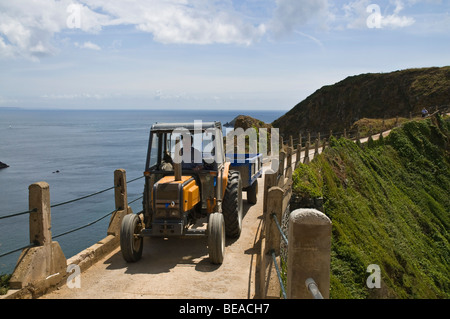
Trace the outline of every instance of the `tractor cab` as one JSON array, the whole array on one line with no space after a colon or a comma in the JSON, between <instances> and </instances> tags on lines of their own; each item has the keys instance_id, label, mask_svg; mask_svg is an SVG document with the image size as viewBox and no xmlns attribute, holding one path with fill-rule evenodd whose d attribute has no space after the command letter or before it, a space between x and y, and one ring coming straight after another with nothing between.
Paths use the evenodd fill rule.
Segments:
<instances>
[{"instance_id":1,"label":"tractor cab","mask_svg":"<svg viewBox=\"0 0 450 319\"><path fill-rule=\"evenodd\" d=\"M223 148L222 125L218 122L210 122L199 125L191 123L165 124L156 124L152 126L150 134L145 173L147 190L144 195L148 196L150 206L144 208L144 214L146 222L150 221L154 222L152 214L160 212L159 205L171 205L176 204L179 196L174 193L169 194L169 189L175 188L175 184L180 185L180 189L193 189L192 193L184 191L190 198L183 198L183 206L189 211L192 222L208 213L220 212L221 193L223 189L218 181L223 179L223 174L225 170L225 160ZM181 173L179 179L176 169ZM196 187L192 187L192 180ZM196 194L198 189L198 202ZM166 235L167 231L162 233ZM187 213L186 209L183 213Z\"/></svg>"}]
</instances>

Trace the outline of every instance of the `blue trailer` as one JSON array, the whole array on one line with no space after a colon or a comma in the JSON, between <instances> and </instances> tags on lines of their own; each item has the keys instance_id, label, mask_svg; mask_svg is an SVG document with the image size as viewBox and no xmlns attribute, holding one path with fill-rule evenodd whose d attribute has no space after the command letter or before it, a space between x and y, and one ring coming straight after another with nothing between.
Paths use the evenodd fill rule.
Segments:
<instances>
[{"instance_id":1,"label":"blue trailer","mask_svg":"<svg viewBox=\"0 0 450 319\"><path fill-rule=\"evenodd\" d=\"M258 180L262 175L262 154L232 154L234 155L227 154L226 157L231 161L230 169L235 171L239 171L242 181L242 189L247 192L247 202L251 204L256 204L257 200L258 188Z\"/></svg>"}]
</instances>

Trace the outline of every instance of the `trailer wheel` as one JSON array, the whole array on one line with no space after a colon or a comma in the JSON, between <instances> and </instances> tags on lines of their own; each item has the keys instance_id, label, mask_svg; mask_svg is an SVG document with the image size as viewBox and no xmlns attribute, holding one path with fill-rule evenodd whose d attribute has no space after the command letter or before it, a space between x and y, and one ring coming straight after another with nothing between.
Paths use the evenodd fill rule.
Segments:
<instances>
[{"instance_id":1,"label":"trailer wheel","mask_svg":"<svg viewBox=\"0 0 450 319\"><path fill-rule=\"evenodd\" d=\"M247 193L247 201L248 203L253 205L257 203L258 185L258 180L256 179L252 185L248 188Z\"/></svg>"},{"instance_id":2,"label":"trailer wheel","mask_svg":"<svg viewBox=\"0 0 450 319\"><path fill-rule=\"evenodd\" d=\"M223 214L219 213L213 213L209 215L208 228L208 233L207 231L208 239L208 246L209 256L211 263L216 264L222 264L223 262L225 251L225 230L224 219Z\"/></svg>"},{"instance_id":3,"label":"trailer wheel","mask_svg":"<svg viewBox=\"0 0 450 319\"><path fill-rule=\"evenodd\" d=\"M130 262L137 262L141 258L143 249L143 237L137 236L142 228L141 219L135 214L129 214L124 216L121 224L120 237L120 244L123 257L125 261Z\"/></svg>"},{"instance_id":4,"label":"trailer wheel","mask_svg":"<svg viewBox=\"0 0 450 319\"><path fill-rule=\"evenodd\" d=\"M242 198L242 181L239 172L235 171L230 171L228 178L228 184L226 188L225 193L223 200L222 206L224 217L225 223L225 227L226 235L231 238L239 238L242 228L243 209Z\"/></svg>"}]
</instances>

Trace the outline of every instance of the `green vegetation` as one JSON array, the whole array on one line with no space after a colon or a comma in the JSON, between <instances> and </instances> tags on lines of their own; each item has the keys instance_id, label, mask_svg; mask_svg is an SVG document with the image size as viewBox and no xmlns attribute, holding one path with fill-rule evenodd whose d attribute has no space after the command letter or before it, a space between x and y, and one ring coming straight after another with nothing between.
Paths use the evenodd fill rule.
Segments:
<instances>
[{"instance_id":1,"label":"green vegetation","mask_svg":"<svg viewBox=\"0 0 450 319\"><path fill-rule=\"evenodd\" d=\"M450 121L437 116L426 120L406 122L402 127L394 129L388 137L359 146L346 139L331 139L331 147L307 165L302 165L294 172L294 192L310 197L323 196L325 200L324 210L333 222L331 268L331 298L450 298L450 195ZM382 289L370 289L366 287L367 267L374 263L381 267Z\"/></svg>"},{"instance_id":2,"label":"green vegetation","mask_svg":"<svg viewBox=\"0 0 450 319\"><path fill-rule=\"evenodd\" d=\"M4 275L0 275L0 295L4 295L8 292L9 286L9 281L11 277L11 275L10 274L6 274Z\"/></svg>"},{"instance_id":3,"label":"green vegetation","mask_svg":"<svg viewBox=\"0 0 450 319\"><path fill-rule=\"evenodd\" d=\"M372 119L364 118L354 123L350 129L350 131L355 131L359 128L361 138L366 137L372 134L376 134L382 132L392 129L410 120L402 117L398 117L398 122L396 118L387 119L383 121L382 119Z\"/></svg>"}]
</instances>

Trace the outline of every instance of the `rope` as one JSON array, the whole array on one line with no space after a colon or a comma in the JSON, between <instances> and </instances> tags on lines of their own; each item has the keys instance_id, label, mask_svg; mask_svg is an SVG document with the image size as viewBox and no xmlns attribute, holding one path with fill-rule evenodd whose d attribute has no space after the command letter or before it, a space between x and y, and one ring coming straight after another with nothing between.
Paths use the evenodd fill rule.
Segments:
<instances>
[{"instance_id":1,"label":"rope","mask_svg":"<svg viewBox=\"0 0 450 319\"><path fill-rule=\"evenodd\" d=\"M33 212L37 212L37 211L36 207L35 209L23 212L13 214L2 216L1 215L0 220L3 219L4 219L17 216L28 214Z\"/></svg>"},{"instance_id":2,"label":"rope","mask_svg":"<svg viewBox=\"0 0 450 319\"><path fill-rule=\"evenodd\" d=\"M34 244L30 244L28 245L23 247L7 252L0 255L0 258L22 250L28 248L33 247L36 245Z\"/></svg>"},{"instance_id":3,"label":"rope","mask_svg":"<svg viewBox=\"0 0 450 319\"><path fill-rule=\"evenodd\" d=\"M85 225L76 228L54 236L52 236L52 240L63 236L77 231L88 227L95 224L116 212L118 211L116 210L113 211ZM19 248L13 250L2 254L1 253L0 258L9 255L27 248L33 247L36 245L34 244L29 244L29 245ZM143 196L141 196L137 198L127 204L131 204L143 198ZM33 209L35 210L19 213L20 214L24 214L37 211L37 209ZM9 215L12 216L17 216L18 214L13 214L15 215ZM5 216L1 218L5 218L9 216Z\"/></svg>"},{"instance_id":4,"label":"rope","mask_svg":"<svg viewBox=\"0 0 450 319\"><path fill-rule=\"evenodd\" d=\"M102 220L110 215L111 215L117 211L118 210L115 210L111 212L96 220L85 225L74 229L54 236L52 236L52 239L54 239L71 233L82 229L90 226Z\"/></svg>"},{"instance_id":5,"label":"rope","mask_svg":"<svg viewBox=\"0 0 450 319\"><path fill-rule=\"evenodd\" d=\"M143 196L139 196L141 197L137 198L127 204L129 205L137 201L138 201L138 200L143 198Z\"/></svg>"},{"instance_id":6,"label":"rope","mask_svg":"<svg viewBox=\"0 0 450 319\"><path fill-rule=\"evenodd\" d=\"M120 186L114 186L109 188L81 197L57 204L52 205L51 208L52 208L65 205L71 203L81 200L98 195L105 192L109 191L118 187ZM143 178L145 176L141 176L139 177L126 182L128 184Z\"/></svg>"},{"instance_id":7,"label":"rope","mask_svg":"<svg viewBox=\"0 0 450 319\"><path fill-rule=\"evenodd\" d=\"M74 199L64 202L52 205L49 207L53 208L61 206L78 201L84 199L100 194L113 189L119 186L114 186L107 189L94 193L78 198Z\"/></svg>"},{"instance_id":8,"label":"rope","mask_svg":"<svg viewBox=\"0 0 450 319\"><path fill-rule=\"evenodd\" d=\"M59 203L49 206L52 208L58 207L85 199L91 197L95 196L114 189L120 186L113 186L111 187L103 190L87 195L74 199ZM33 212L37 212L37 211L36 207L35 209L17 213L7 214L9 215L0 216L0 220L18 216L28 214ZM131 180L126 183L131 183L144 178L144 176L141 176L139 177ZM137 198L135 201L138 200Z\"/></svg>"},{"instance_id":9,"label":"rope","mask_svg":"<svg viewBox=\"0 0 450 319\"><path fill-rule=\"evenodd\" d=\"M127 184L131 183L140 179L144 178L145 176L144 175L139 177L138 177L129 181L127 181Z\"/></svg>"},{"instance_id":10,"label":"rope","mask_svg":"<svg viewBox=\"0 0 450 319\"><path fill-rule=\"evenodd\" d=\"M53 236L51 237L54 239L71 233L88 227L100 221L118 211L116 210L113 211L103 216L98 219L83 226L81 226L72 230ZM143 196L139 196L141 197L135 199L128 203L128 205L129 205L143 198Z\"/></svg>"}]
</instances>

